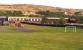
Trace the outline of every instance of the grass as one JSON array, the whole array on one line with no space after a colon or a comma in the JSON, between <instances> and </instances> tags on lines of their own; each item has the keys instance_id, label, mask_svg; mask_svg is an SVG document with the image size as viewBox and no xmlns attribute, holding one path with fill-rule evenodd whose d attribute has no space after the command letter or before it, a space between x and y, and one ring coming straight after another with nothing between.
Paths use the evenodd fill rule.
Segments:
<instances>
[{"instance_id":1,"label":"grass","mask_svg":"<svg viewBox=\"0 0 83 50\"><path fill-rule=\"evenodd\" d=\"M81 29L77 29L77 32L67 31L69 32L64 32L64 28L58 27L52 27L38 26L31 25L27 25L24 27L29 28L35 30L39 30L36 32L23 32L14 30L2 32L0 32L0 50L83 50L83 30ZM0 28L7 28L5 29L9 28L13 29L15 27L9 27L7 26L3 27L5 26L1 27L0 25Z\"/></svg>"}]
</instances>

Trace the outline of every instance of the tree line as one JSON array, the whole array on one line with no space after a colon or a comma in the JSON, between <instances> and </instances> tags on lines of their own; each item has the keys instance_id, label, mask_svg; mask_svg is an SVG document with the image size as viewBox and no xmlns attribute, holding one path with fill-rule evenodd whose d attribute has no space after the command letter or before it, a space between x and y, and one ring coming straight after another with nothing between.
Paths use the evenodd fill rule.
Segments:
<instances>
[{"instance_id":1,"label":"tree line","mask_svg":"<svg viewBox=\"0 0 83 50\"><path fill-rule=\"evenodd\" d=\"M42 17L42 15L46 17L65 17L64 12L51 12L47 10L48 11L40 11L36 12L36 13L41 15Z\"/></svg>"},{"instance_id":2,"label":"tree line","mask_svg":"<svg viewBox=\"0 0 83 50\"><path fill-rule=\"evenodd\" d=\"M0 10L0 16L22 16L24 14L20 11L18 11L12 10L14 11L10 10L12 11L8 10Z\"/></svg>"}]
</instances>

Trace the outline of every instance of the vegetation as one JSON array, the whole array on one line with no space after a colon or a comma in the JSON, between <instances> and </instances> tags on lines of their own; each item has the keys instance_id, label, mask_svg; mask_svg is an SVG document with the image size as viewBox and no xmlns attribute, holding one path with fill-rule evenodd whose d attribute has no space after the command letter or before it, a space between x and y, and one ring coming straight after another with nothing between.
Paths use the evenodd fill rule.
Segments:
<instances>
[{"instance_id":1,"label":"vegetation","mask_svg":"<svg viewBox=\"0 0 83 50\"><path fill-rule=\"evenodd\" d=\"M61 18L65 17L64 12L51 12L47 10L48 11L40 11L36 12L36 13L41 15L42 17L42 15L46 17L63 17Z\"/></svg>"},{"instance_id":2,"label":"vegetation","mask_svg":"<svg viewBox=\"0 0 83 50\"><path fill-rule=\"evenodd\" d=\"M35 14L37 15L31 14L30 13L29 17L40 17L40 15L39 15Z\"/></svg>"},{"instance_id":3,"label":"vegetation","mask_svg":"<svg viewBox=\"0 0 83 50\"><path fill-rule=\"evenodd\" d=\"M83 16L77 16L77 17L81 24L83 24Z\"/></svg>"},{"instance_id":4,"label":"vegetation","mask_svg":"<svg viewBox=\"0 0 83 50\"><path fill-rule=\"evenodd\" d=\"M22 16L23 15L21 11L16 11L4 10L5 11L1 10L0 11L0 16Z\"/></svg>"},{"instance_id":5,"label":"vegetation","mask_svg":"<svg viewBox=\"0 0 83 50\"><path fill-rule=\"evenodd\" d=\"M81 12L75 12L74 16L75 15L77 16L81 15Z\"/></svg>"},{"instance_id":6,"label":"vegetation","mask_svg":"<svg viewBox=\"0 0 83 50\"><path fill-rule=\"evenodd\" d=\"M26 25L26 28L31 29L38 30L35 32L22 32L18 30L14 30L16 29L12 27L7 27L9 26L5 27L3 25L4 28L8 28L12 31L0 32L0 50L83 50L83 29L77 29L77 32L72 32L72 31L70 28L68 32L64 32L64 28L58 27L59 28L55 27L47 27L43 26L45 27L41 26L36 26L30 25ZM3 26L0 26L0 30L1 28Z\"/></svg>"}]
</instances>

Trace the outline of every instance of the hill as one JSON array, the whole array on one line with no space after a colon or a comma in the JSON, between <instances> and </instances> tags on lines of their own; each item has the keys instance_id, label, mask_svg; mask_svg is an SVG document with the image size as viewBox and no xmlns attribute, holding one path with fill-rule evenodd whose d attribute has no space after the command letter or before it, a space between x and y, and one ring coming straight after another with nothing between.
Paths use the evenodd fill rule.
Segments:
<instances>
[{"instance_id":1,"label":"hill","mask_svg":"<svg viewBox=\"0 0 83 50\"><path fill-rule=\"evenodd\" d=\"M26 12L31 12L44 11L49 10L47 11L56 12L71 12L71 13L75 12L79 12L83 13L83 9L72 9L68 8L70 9L65 8L55 7L48 6L38 5L26 4L14 4L8 5L4 4L0 4L0 10L12 10L21 11L25 14L29 14Z\"/></svg>"}]
</instances>

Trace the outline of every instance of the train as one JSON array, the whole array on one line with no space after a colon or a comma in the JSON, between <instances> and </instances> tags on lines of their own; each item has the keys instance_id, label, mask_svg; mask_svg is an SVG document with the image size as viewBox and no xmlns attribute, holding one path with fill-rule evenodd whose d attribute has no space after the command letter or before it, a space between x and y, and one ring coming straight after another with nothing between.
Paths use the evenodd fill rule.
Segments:
<instances>
[{"instance_id":1,"label":"train","mask_svg":"<svg viewBox=\"0 0 83 50\"><path fill-rule=\"evenodd\" d=\"M65 18L53 17L30 17L24 16L26 17L22 16L24 17L12 16L1 16L0 19L0 23L2 24L6 21L10 22L8 21L14 21L18 19L23 23L34 24L47 25L65 25L67 23L72 23L70 22L72 21L68 22L68 20L69 18ZM77 21L76 18L70 18L73 22L73 20L76 21Z\"/></svg>"},{"instance_id":2,"label":"train","mask_svg":"<svg viewBox=\"0 0 83 50\"><path fill-rule=\"evenodd\" d=\"M26 18L27 19L23 22L29 23L40 24L49 24L47 25L52 24L53 25L54 24L58 24L60 22L61 18L49 17L44 17L46 18L42 17L30 17Z\"/></svg>"}]
</instances>

